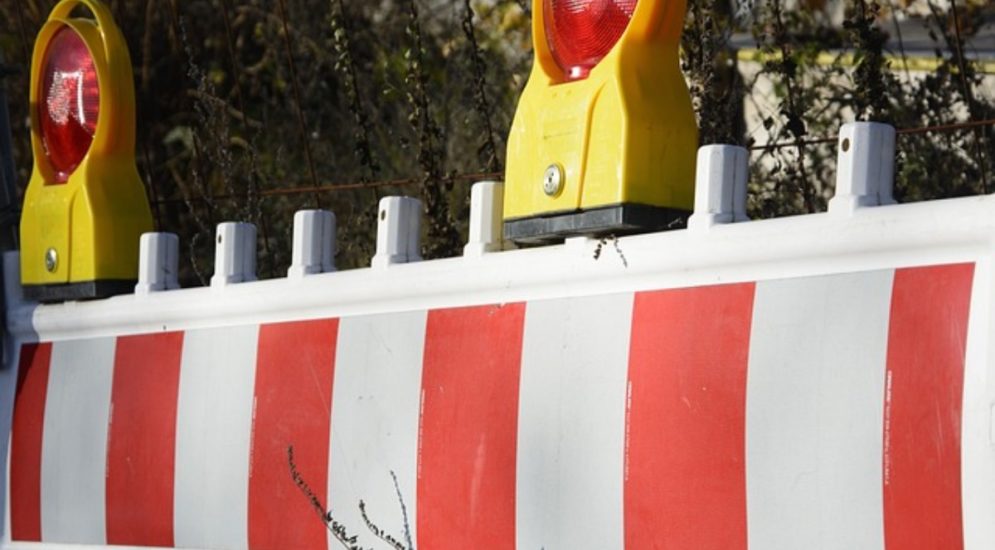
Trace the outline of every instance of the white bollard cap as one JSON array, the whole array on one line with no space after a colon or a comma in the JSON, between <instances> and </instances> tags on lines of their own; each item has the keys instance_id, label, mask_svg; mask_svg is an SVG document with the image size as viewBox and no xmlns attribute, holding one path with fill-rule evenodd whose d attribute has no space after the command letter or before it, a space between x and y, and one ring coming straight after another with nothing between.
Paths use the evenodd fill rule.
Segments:
<instances>
[{"instance_id":1,"label":"white bollard cap","mask_svg":"<svg viewBox=\"0 0 995 550\"><path fill-rule=\"evenodd\" d=\"M748 220L746 209L749 152L746 148L729 145L708 145L700 148L698 152L695 191L695 210L689 221L689 230L696 231L706 230L714 225L744 221Z\"/></svg>"},{"instance_id":2,"label":"white bollard cap","mask_svg":"<svg viewBox=\"0 0 995 550\"><path fill-rule=\"evenodd\" d=\"M836 215L850 215L859 208L895 204L893 196L896 133L893 127L886 124L870 122L847 123L841 128L839 138L836 187L835 194L829 203L829 213Z\"/></svg>"},{"instance_id":3,"label":"white bollard cap","mask_svg":"<svg viewBox=\"0 0 995 550\"><path fill-rule=\"evenodd\" d=\"M377 247L376 253L372 260L372 268L385 268L390 265L421 261L420 248L420 221L422 208L419 200L408 197L386 197L380 200L378 216Z\"/></svg>"},{"instance_id":4,"label":"white bollard cap","mask_svg":"<svg viewBox=\"0 0 995 550\"><path fill-rule=\"evenodd\" d=\"M294 219L294 225L292 259L292 264L288 271L288 277L297 278L307 275L335 271L336 235L336 219L334 213L324 210L303 210L296 213Z\"/></svg>"},{"instance_id":5,"label":"white bollard cap","mask_svg":"<svg viewBox=\"0 0 995 550\"><path fill-rule=\"evenodd\" d=\"M179 289L178 277L179 239L177 235L172 233L146 233L141 236L140 242L138 283L135 288L136 294L144 295L148 293Z\"/></svg>"},{"instance_id":6,"label":"white bollard cap","mask_svg":"<svg viewBox=\"0 0 995 550\"><path fill-rule=\"evenodd\" d=\"M504 187L503 182L487 181L474 184L471 193L471 205L468 243L464 246L464 257L479 257L487 253L503 250L503 209Z\"/></svg>"},{"instance_id":7,"label":"white bollard cap","mask_svg":"<svg viewBox=\"0 0 995 550\"><path fill-rule=\"evenodd\" d=\"M240 222L226 222L218 225L216 235L215 273L211 280L211 287L223 287L228 285L256 280L256 228L253 224Z\"/></svg>"}]
</instances>

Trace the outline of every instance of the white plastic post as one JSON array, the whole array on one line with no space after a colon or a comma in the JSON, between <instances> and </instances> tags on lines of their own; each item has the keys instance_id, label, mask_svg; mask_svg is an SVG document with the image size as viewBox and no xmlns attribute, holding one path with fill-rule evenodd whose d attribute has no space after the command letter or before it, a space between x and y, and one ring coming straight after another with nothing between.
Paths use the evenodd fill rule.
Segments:
<instances>
[{"instance_id":1,"label":"white plastic post","mask_svg":"<svg viewBox=\"0 0 995 550\"><path fill-rule=\"evenodd\" d=\"M504 186L503 182L488 181L476 183L472 188L469 233L468 243L464 246L464 257L480 257L487 253L502 250L503 244L503 206Z\"/></svg>"},{"instance_id":2,"label":"white plastic post","mask_svg":"<svg viewBox=\"0 0 995 550\"><path fill-rule=\"evenodd\" d=\"M895 141L896 131L891 125L871 122L857 122L843 125L840 132L835 196L829 201L829 213L837 215L851 215L858 207L864 207L895 204L893 196Z\"/></svg>"},{"instance_id":3,"label":"white plastic post","mask_svg":"<svg viewBox=\"0 0 995 550\"><path fill-rule=\"evenodd\" d=\"M332 272L336 269L334 261L336 249L336 219L334 213L323 210L303 210L296 213L294 219L294 225L292 259L292 264L288 271L288 277L295 278L300 278L310 274Z\"/></svg>"},{"instance_id":4,"label":"white plastic post","mask_svg":"<svg viewBox=\"0 0 995 550\"><path fill-rule=\"evenodd\" d=\"M172 233L144 233L140 239L140 249L138 283L135 288L135 293L141 295L175 289L179 288L178 277L179 239L177 235Z\"/></svg>"},{"instance_id":5,"label":"white plastic post","mask_svg":"<svg viewBox=\"0 0 995 550\"><path fill-rule=\"evenodd\" d=\"M707 145L698 149L695 194L695 210L689 221L689 231L705 231L715 225L747 221L746 210L749 153L745 148L731 145Z\"/></svg>"},{"instance_id":6,"label":"white plastic post","mask_svg":"<svg viewBox=\"0 0 995 550\"><path fill-rule=\"evenodd\" d=\"M378 217L377 250L372 260L372 268L385 268L394 264L416 262L421 260L420 251L420 228L421 202L417 199L406 197L386 197L380 200Z\"/></svg>"},{"instance_id":7,"label":"white plastic post","mask_svg":"<svg viewBox=\"0 0 995 550\"><path fill-rule=\"evenodd\" d=\"M211 280L211 287L223 287L228 285L256 280L256 228L253 224L238 222L227 222L218 224L216 238L215 273Z\"/></svg>"}]
</instances>

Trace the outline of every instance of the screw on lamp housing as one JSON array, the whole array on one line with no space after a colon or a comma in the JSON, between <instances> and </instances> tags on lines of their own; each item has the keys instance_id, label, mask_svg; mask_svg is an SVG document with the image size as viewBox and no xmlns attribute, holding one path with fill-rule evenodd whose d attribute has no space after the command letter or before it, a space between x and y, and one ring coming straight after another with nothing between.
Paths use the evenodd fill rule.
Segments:
<instances>
[{"instance_id":1,"label":"screw on lamp housing","mask_svg":"<svg viewBox=\"0 0 995 550\"><path fill-rule=\"evenodd\" d=\"M546 169L543 180L543 189L546 195L551 196L555 196L562 190L564 177L563 171L562 167L557 164L553 164Z\"/></svg>"},{"instance_id":2,"label":"screw on lamp housing","mask_svg":"<svg viewBox=\"0 0 995 550\"><path fill-rule=\"evenodd\" d=\"M58 264L58 254L55 248L50 248L46 251L45 258L45 264L46 270L50 272L54 272L57 268Z\"/></svg>"}]
</instances>

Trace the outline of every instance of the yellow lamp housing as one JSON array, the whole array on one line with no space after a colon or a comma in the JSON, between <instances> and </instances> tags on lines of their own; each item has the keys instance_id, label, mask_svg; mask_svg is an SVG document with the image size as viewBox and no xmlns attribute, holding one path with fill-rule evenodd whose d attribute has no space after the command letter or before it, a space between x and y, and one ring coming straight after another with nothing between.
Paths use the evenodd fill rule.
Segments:
<instances>
[{"instance_id":1,"label":"yellow lamp housing","mask_svg":"<svg viewBox=\"0 0 995 550\"><path fill-rule=\"evenodd\" d=\"M21 224L21 276L26 298L47 302L104 297L133 291L137 275L140 234L153 230L152 215L135 163L135 96L130 56L125 42L107 7L98 0L63 0L54 8L35 41L30 89L32 140L34 168L25 196ZM87 8L93 18L73 17L72 12L80 6Z\"/></svg>"},{"instance_id":2,"label":"yellow lamp housing","mask_svg":"<svg viewBox=\"0 0 995 550\"><path fill-rule=\"evenodd\" d=\"M697 127L687 86L679 67L679 44L685 16L686 0L533 0L533 35L535 58L532 73L520 100L509 138L504 206L505 238L516 242L543 242L577 234L599 235L658 230L679 226L693 206ZM579 17L592 19L576 26L585 29L612 28L597 19L614 13L618 37L601 59L564 67L564 49L596 39L604 48L606 37L571 37L569 25ZM619 11L629 9L627 25L618 25Z\"/></svg>"}]
</instances>

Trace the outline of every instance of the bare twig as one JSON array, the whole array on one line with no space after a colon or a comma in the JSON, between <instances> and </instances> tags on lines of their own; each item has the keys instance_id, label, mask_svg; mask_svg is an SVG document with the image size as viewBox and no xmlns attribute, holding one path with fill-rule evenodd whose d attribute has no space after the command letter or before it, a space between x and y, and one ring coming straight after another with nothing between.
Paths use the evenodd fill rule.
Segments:
<instances>
[{"instance_id":1,"label":"bare twig","mask_svg":"<svg viewBox=\"0 0 995 550\"><path fill-rule=\"evenodd\" d=\"M910 71L909 71L907 55L903 36L897 15L897 9L893 0L887 0L891 11L892 19L894 26L904 72L907 80L911 81Z\"/></svg>"},{"instance_id":2,"label":"bare twig","mask_svg":"<svg viewBox=\"0 0 995 550\"><path fill-rule=\"evenodd\" d=\"M372 181L380 174L380 166L373 152L372 137L373 131L361 97L356 63L352 54L351 31L346 14L343 0L335 0L335 11L332 15L331 20L333 36L333 43L336 54L336 68L343 75L350 106L356 126L356 142L355 152L365 172L363 181Z\"/></svg>"},{"instance_id":3,"label":"bare twig","mask_svg":"<svg viewBox=\"0 0 995 550\"><path fill-rule=\"evenodd\" d=\"M263 218L259 196L258 167L256 149L251 144L246 149L249 162L248 184L246 190L246 203L243 210L253 222L260 227L263 245L269 265L270 274L275 275L276 268L273 255L270 249L270 241L267 221ZM262 127L261 123L251 120L247 114L241 82L241 68L235 51L229 7L229 0L221 0L223 21L225 30L226 42L233 74L232 79L239 108L238 109L240 117L233 115L242 122L247 131L251 129L258 131ZM253 141L257 134L253 134L249 139Z\"/></svg>"},{"instance_id":4,"label":"bare twig","mask_svg":"<svg viewBox=\"0 0 995 550\"><path fill-rule=\"evenodd\" d=\"M972 118L975 114L975 103L971 87L967 80L967 69L963 51L963 41L959 14L956 0L950 0L955 33L954 50L959 70L959 77L965 101L968 108L968 113ZM980 130L976 129L974 133L974 142L976 161L981 174L983 192L988 193L988 177L986 164L981 146L981 142L983 138Z\"/></svg>"},{"instance_id":5,"label":"bare twig","mask_svg":"<svg viewBox=\"0 0 995 550\"><path fill-rule=\"evenodd\" d=\"M480 147L479 151L485 160L484 170L495 172L502 170L498 154L496 135L492 122L492 115L491 108L486 91L487 87L486 70L481 49L475 35L475 29L473 21L474 13L470 0L464 0L464 10L462 24L462 29L468 41L473 75L473 87L475 107L484 126L483 143Z\"/></svg>"},{"instance_id":6,"label":"bare twig","mask_svg":"<svg viewBox=\"0 0 995 550\"><path fill-rule=\"evenodd\" d=\"M409 520L407 510L399 484L396 473L392 470L390 472L401 509L407 546L409 550L414 550L414 546L412 542Z\"/></svg>"},{"instance_id":7,"label":"bare twig","mask_svg":"<svg viewBox=\"0 0 995 550\"><path fill-rule=\"evenodd\" d=\"M443 134L432 116L428 91L428 75L425 69L423 37L416 0L407 0L407 25L405 31L411 43L408 55L405 82L408 87L406 95L411 110L409 120L419 137L418 161L423 173L423 191L428 219L428 237L426 245L426 257L442 257L457 251L461 243L456 222L450 208L448 193L451 189L452 183L444 177L444 151L442 146Z\"/></svg>"},{"instance_id":8,"label":"bare twig","mask_svg":"<svg viewBox=\"0 0 995 550\"><path fill-rule=\"evenodd\" d=\"M788 32L783 17L781 0L768 0L768 4L774 16L773 27L774 38L779 48L781 55L779 66L786 92L787 108L782 110L787 119L787 128L798 141L794 141L798 154L798 171L801 181L797 184L800 188L806 211L815 212L815 205L812 185L811 187L805 163L806 155L805 147L809 144L803 138L807 133L807 129L798 105L795 81L797 74L797 65L791 54Z\"/></svg>"},{"instance_id":9,"label":"bare twig","mask_svg":"<svg viewBox=\"0 0 995 550\"><path fill-rule=\"evenodd\" d=\"M365 550L362 546L357 544L357 535L350 536L344 526L334 519L330 511L326 511L324 505L300 473L294 459L294 448L291 444L287 449L288 465L293 482L309 501L312 509L325 526L327 530L333 534L334 538L348 550Z\"/></svg>"},{"instance_id":10,"label":"bare twig","mask_svg":"<svg viewBox=\"0 0 995 550\"><path fill-rule=\"evenodd\" d=\"M163 226L161 218L161 205L158 191L152 171L152 164L149 152L148 146L145 140L142 140L142 149L146 172L145 179L148 185L154 210L155 222L157 230L162 230Z\"/></svg>"},{"instance_id":11,"label":"bare twig","mask_svg":"<svg viewBox=\"0 0 995 550\"><path fill-rule=\"evenodd\" d=\"M293 87L298 122L303 142L304 152L308 166L313 186L318 186L319 182L311 150L310 139L302 104L302 96L294 58L292 40L287 21L285 0L278 0L277 5L283 28L283 35ZM321 208L320 194L315 193L313 197L316 208Z\"/></svg>"},{"instance_id":12,"label":"bare twig","mask_svg":"<svg viewBox=\"0 0 995 550\"><path fill-rule=\"evenodd\" d=\"M23 2L17 1L19 2L15 2L16 8L15 12L17 17L21 47L25 61L25 66L30 66L31 58L29 43L25 29L25 21L23 11Z\"/></svg>"},{"instance_id":13,"label":"bare twig","mask_svg":"<svg viewBox=\"0 0 995 550\"><path fill-rule=\"evenodd\" d=\"M366 511L365 502L360 499L359 508L363 520L368 529L372 534L395 550L407 550L407 548L384 530L372 522L368 516Z\"/></svg>"}]
</instances>

